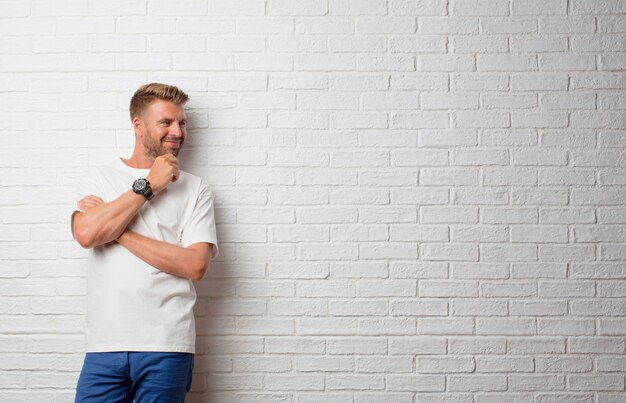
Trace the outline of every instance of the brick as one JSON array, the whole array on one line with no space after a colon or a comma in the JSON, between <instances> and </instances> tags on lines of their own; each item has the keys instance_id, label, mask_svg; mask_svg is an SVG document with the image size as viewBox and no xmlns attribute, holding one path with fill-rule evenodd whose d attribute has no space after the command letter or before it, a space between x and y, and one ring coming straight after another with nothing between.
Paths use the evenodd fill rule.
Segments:
<instances>
[{"instance_id":1,"label":"brick","mask_svg":"<svg viewBox=\"0 0 626 403\"><path fill-rule=\"evenodd\" d=\"M417 301L411 301L399 300L393 301L390 305L390 312L392 316L446 316L448 311L447 302L436 299L429 299L421 298Z\"/></svg>"},{"instance_id":2,"label":"brick","mask_svg":"<svg viewBox=\"0 0 626 403\"><path fill-rule=\"evenodd\" d=\"M510 354L515 354L519 355L526 354L561 354L565 353L566 345L565 338L539 336L535 336L531 338L525 337L516 337L508 338L507 347L507 352Z\"/></svg>"},{"instance_id":3,"label":"brick","mask_svg":"<svg viewBox=\"0 0 626 403\"><path fill-rule=\"evenodd\" d=\"M478 34L478 18L448 17L420 17L418 20L418 31L422 34L438 34L451 35L474 34Z\"/></svg>"},{"instance_id":4,"label":"brick","mask_svg":"<svg viewBox=\"0 0 626 403\"><path fill-rule=\"evenodd\" d=\"M289 34L294 32L294 26L293 19L286 17L239 17L237 20L237 32L244 34ZM232 7L229 12L233 11Z\"/></svg>"},{"instance_id":5,"label":"brick","mask_svg":"<svg viewBox=\"0 0 626 403\"><path fill-rule=\"evenodd\" d=\"M454 53L496 53L507 52L509 48L508 38L501 36L473 36L470 35L466 36L456 36L452 38L452 48L454 49Z\"/></svg>"},{"instance_id":6,"label":"brick","mask_svg":"<svg viewBox=\"0 0 626 403\"><path fill-rule=\"evenodd\" d=\"M445 376L437 375L389 375L386 377L387 385L387 389L391 391L407 391L416 392L420 391L427 392L434 392L438 391L441 392L445 390Z\"/></svg>"},{"instance_id":7,"label":"brick","mask_svg":"<svg viewBox=\"0 0 626 403\"><path fill-rule=\"evenodd\" d=\"M512 403L531 403L533 398L532 394L526 393L504 392L506 393L493 393L477 394L477 403L499 403L503 402Z\"/></svg>"},{"instance_id":8,"label":"brick","mask_svg":"<svg viewBox=\"0 0 626 403\"><path fill-rule=\"evenodd\" d=\"M501 375L451 375L449 378L449 389L452 391L468 391L472 392L481 391L504 391L507 387L507 380L505 376Z\"/></svg>"},{"instance_id":9,"label":"brick","mask_svg":"<svg viewBox=\"0 0 626 403\"><path fill-rule=\"evenodd\" d=\"M606 15L597 17L598 21L598 32L605 33L621 33L626 32L624 20L621 15Z\"/></svg>"},{"instance_id":10,"label":"brick","mask_svg":"<svg viewBox=\"0 0 626 403\"><path fill-rule=\"evenodd\" d=\"M389 34L414 33L416 29L416 23L414 18L406 17L359 17L356 21L356 32L366 34Z\"/></svg>"},{"instance_id":11,"label":"brick","mask_svg":"<svg viewBox=\"0 0 626 403\"><path fill-rule=\"evenodd\" d=\"M418 334L437 335L468 335L474 333L474 320L470 318L420 318L418 321Z\"/></svg>"},{"instance_id":12,"label":"brick","mask_svg":"<svg viewBox=\"0 0 626 403\"><path fill-rule=\"evenodd\" d=\"M512 301L510 307L511 314L515 316L530 316L561 315L565 315L567 310L566 307L566 303L558 301L539 301L527 300L525 301Z\"/></svg>"},{"instance_id":13,"label":"brick","mask_svg":"<svg viewBox=\"0 0 626 403\"><path fill-rule=\"evenodd\" d=\"M510 377L511 389L519 391L548 390L565 390L565 376L561 375L552 375L518 374L512 374Z\"/></svg>"},{"instance_id":14,"label":"brick","mask_svg":"<svg viewBox=\"0 0 626 403\"><path fill-rule=\"evenodd\" d=\"M507 314L507 309L506 300L499 301L491 299L487 300L477 299L460 299L456 300L453 300L451 306L451 313L455 316L475 316L479 315L498 316L503 316Z\"/></svg>"},{"instance_id":15,"label":"brick","mask_svg":"<svg viewBox=\"0 0 626 403\"><path fill-rule=\"evenodd\" d=\"M450 337L450 353L459 354L503 354L506 350L506 342L504 337L483 336L473 335L474 336L460 337Z\"/></svg>"},{"instance_id":16,"label":"brick","mask_svg":"<svg viewBox=\"0 0 626 403\"><path fill-rule=\"evenodd\" d=\"M446 41L445 37L437 35L426 35L421 37L409 36L397 36L389 38L389 50L393 53L444 53L446 50Z\"/></svg>"},{"instance_id":17,"label":"brick","mask_svg":"<svg viewBox=\"0 0 626 403\"><path fill-rule=\"evenodd\" d=\"M470 95L449 93L434 94L436 93L429 93L428 96L424 95L421 96L421 104L423 110L435 110L439 109L443 110L454 109L478 109L478 97L475 95Z\"/></svg>"},{"instance_id":18,"label":"brick","mask_svg":"<svg viewBox=\"0 0 626 403\"><path fill-rule=\"evenodd\" d=\"M569 378L570 388L575 391L594 391L598 390L605 391L620 391L624 390L624 375L610 375L606 374L600 375L574 374Z\"/></svg>"},{"instance_id":19,"label":"brick","mask_svg":"<svg viewBox=\"0 0 626 403\"><path fill-rule=\"evenodd\" d=\"M499 0L492 0L487 2L476 0L470 0L468 1L457 1L452 3L452 14L460 16L500 16L509 15L509 4L507 1Z\"/></svg>"},{"instance_id":20,"label":"brick","mask_svg":"<svg viewBox=\"0 0 626 403\"><path fill-rule=\"evenodd\" d=\"M377 356L373 356L369 357L360 357L356 359L357 368L357 372L366 373L408 373L412 372L413 364L411 357L399 357Z\"/></svg>"},{"instance_id":21,"label":"brick","mask_svg":"<svg viewBox=\"0 0 626 403\"><path fill-rule=\"evenodd\" d=\"M533 282L513 281L500 282L496 281L483 281L480 285L480 295L486 297L533 297L537 296L537 284Z\"/></svg>"},{"instance_id":22,"label":"brick","mask_svg":"<svg viewBox=\"0 0 626 403\"><path fill-rule=\"evenodd\" d=\"M615 337L597 337L582 337L570 338L569 343L570 351L574 353L591 353L614 354L623 354L624 346L623 340Z\"/></svg>"},{"instance_id":23,"label":"brick","mask_svg":"<svg viewBox=\"0 0 626 403\"><path fill-rule=\"evenodd\" d=\"M599 357L597 360L597 368L599 372L604 372L623 371L626 363L623 357Z\"/></svg>"},{"instance_id":24,"label":"brick","mask_svg":"<svg viewBox=\"0 0 626 403\"><path fill-rule=\"evenodd\" d=\"M485 335L532 335L536 333L536 322L532 319L502 318L476 318L476 334Z\"/></svg>"},{"instance_id":25,"label":"brick","mask_svg":"<svg viewBox=\"0 0 626 403\"><path fill-rule=\"evenodd\" d=\"M447 112L419 112L417 113L397 113L392 116L391 125L392 128L405 129L438 129L447 128L449 125L449 116Z\"/></svg>"},{"instance_id":26,"label":"brick","mask_svg":"<svg viewBox=\"0 0 626 403\"><path fill-rule=\"evenodd\" d=\"M334 316L379 316L387 314L387 304L382 301L376 301L358 300L351 301L330 301L330 313Z\"/></svg>"},{"instance_id":27,"label":"brick","mask_svg":"<svg viewBox=\"0 0 626 403\"><path fill-rule=\"evenodd\" d=\"M312 93L299 96L297 101L298 103L297 108L304 110L358 110L358 98L352 95L337 93L332 94L326 93L318 93L312 92Z\"/></svg>"},{"instance_id":28,"label":"brick","mask_svg":"<svg viewBox=\"0 0 626 403\"><path fill-rule=\"evenodd\" d=\"M492 34L525 34L536 33L538 30L537 20L532 18L499 18L495 17L491 18L487 17L488 18L482 18L480 22L481 33Z\"/></svg>"},{"instance_id":29,"label":"brick","mask_svg":"<svg viewBox=\"0 0 626 403\"><path fill-rule=\"evenodd\" d=\"M351 74L347 75L335 74L330 75L329 87L334 91L345 91L364 90L377 91L386 90L388 87L388 79L386 76L375 74Z\"/></svg>"},{"instance_id":30,"label":"brick","mask_svg":"<svg viewBox=\"0 0 626 403\"><path fill-rule=\"evenodd\" d=\"M429 224L436 223L476 223L478 220L478 209L471 207L420 207L420 215L419 219L421 223Z\"/></svg>"},{"instance_id":31,"label":"brick","mask_svg":"<svg viewBox=\"0 0 626 403\"><path fill-rule=\"evenodd\" d=\"M356 333L357 327L357 323L356 319L349 317L343 318L302 318L297 321L296 326L296 333L300 335L328 335L351 335Z\"/></svg>"},{"instance_id":32,"label":"brick","mask_svg":"<svg viewBox=\"0 0 626 403\"><path fill-rule=\"evenodd\" d=\"M493 111L485 111L481 112L469 111L459 111L453 113L453 119L455 127L464 128L495 128L510 127L511 123L511 118L508 113Z\"/></svg>"},{"instance_id":33,"label":"brick","mask_svg":"<svg viewBox=\"0 0 626 403\"><path fill-rule=\"evenodd\" d=\"M560 73L550 73L536 72L534 73L515 73L511 75L511 89L515 91L539 91L562 90L567 90L568 86L568 76Z\"/></svg>"},{"instance_id":34,"label":"brick","mask_svg":"<svg viewBox=\"0 0 626 403\"><path fill-rule=\"evenodd\" d=\"M344 52L377 53L386 51L387 47L386 41L383 37L367 36L343 36L339 37L331 37L328 42L329 50L336 53Z\"/></svg>"},{"instance_id":35,"label":"brick","mask_svg":"<svg viewBox=\"0 0 626 403\"><path fill-rule=\"evenodd\" d=\"M419 55L417 58L417 71L431 71L438 72L442 71L446 72L469 71L476 71L476 63L473 55Z\"/></svg>"},{"instance_id":36,"label":"brick","mask_svg":"<svg viewBox=\"0 0 626 403\"><path fill-rule=\"evenodd\" d=\"M388 350L386 338L366 337L334 337L327 342L328 350L328 354L356 354L363 355L386 354Z\"/></svg>"},{"instance_id":37,"label":"brick","mask_svg":"<svg viewBox=\"0 0 626 403\"><path fill-rule=\"evenodd\" d=\"M354 19L347 17L325 16L322 18L298 18L296 21L296 32L302 34L349 34L354 32Z\"/></svg>"},{"instance_id":38,"label":"brick","mask_svg":"<svg viewBox=\"0 0 626 403\"><path fill-rule=\"evenodd\" d=\"M375 56L365 55L359 56L357 60L358 71L370 71L374 72L383 71L415 71L415 61L413 56L405 55L387 55L383 54L381 55L373 55Z\"/></svg>"},{"instance_id":39,"label":"brick","mask_svg":"<svg viewBox=\"0 0 626 403\"><path fill-rule=\"evenodd\" d=\"M503 264L475 263L455 263L452 268L452 277L458 279L500 279L509 277L509 270L507 265Z\"/></svg>"},{"instance_id":40,"label":"brick","mask_svg":"<svg viewBox=\"0 0 626 403\"><path fill-rule=\"evenodd\" d=\"M447 241L449 238L447 229L436 226L412 225L408 224L407 225L401 224L399 225L395 225L391 227L391 231L389 239L392 241L416 241L427 242L431 241L440 242Z\"/></svg>"},{"instance_id":41,"label":"brick","mask_svg":"<svg viewBox=\"0 0 626 403\"><path fill-rule=\"evenodd\" d=\"M554 16L548 17L539 17L539 32L545 34L574 33L590 33L595 32L595 28L596 24L594 18L589 16L568 16L566 17Z\"/></svg>"},{"instance_id":42,"label":"brick","mask_svg":"<svg viewBox=\"0 0 626 403\"><path fill-rule=\"evenodd\" d=\"M378 318L361 318L358 322L358 333L361 335L412 335L416 333L415 319L411 318L396 318L392 319Z\"/></svg>"},{"instance_id":43,"label":"brick","mask_svg":"<svg viewBox=\"0 0 626 403\"><path fill-rule=\"evenodd\" d=\"M459 357L437 356L430 356L428 357L419 357L417 360L417 366L416 371L419 373L444 373L473 372L475 368L475 363L473 357Z\"/></svg>"},{"instance_id":44,"label":"brick","mask_svg":"<svg viewBox=\"0 0 626 403\"><path fill-rule=\"evenodd\" d=\"M267 11L268 15L298 15L296 16L325 15L328 11L328 0L317 0L304 3L295 3L290 1L280 0L269 0L267 7Z\"/></svg>"},{"instance_id":45,"label":"brick","mask_svg":"<svg viewBox=\"0 0 626 403\"><path fill-rule=\"evenodd\" d=\"M264 379L264 383L268 390L287 390L285 391L294 390L324 390L324 377L319 375L283 375L269 374Z\"/></svg>"},{"instance_id":46,"label":"brick","mask_svg":"<svg viewBox=\"0 0 626 403\"><path fill-rule=\"evenodd\" d=\"M368 0L364 1L346 0L332 0L330 4L330 15L382 15L386 14L386 1L380 0Z\"/></svg>"},{"instance_id":47,"label":"brick","mask_svg":"<svg viewBox=\"0 0 626 403\"><path fill-rule=\"evenodd\" d=\"M572 10L573 14L617 14L626 12L626 5L618 0L605 0L597 2L590 0L574 0L572 4Z\"/></svg>"},{"instance_id":48,"label":"brick","mask_svg":"<svg viewBox=\"0 0 626 403\"><path fill-rule=\"evenodd\" d=\"M485 356L485 357L476 357L476 372L483 373L514 372L514 373L521 372L534 372L534 365L533 360L529 357L518 357L514 356L506 357L491 357Z\"/></svg>"},{"instance_id":49,"label":"brick","mask_svg":"<svg viewBox=\"0 0 626 403\"><path fill-rule=\"evenodd\" d=\"M588 357L539 357L536 361L537 372L589 372L592 368L592 360Z\"/></svg>"},{"instance_id":50,"label":"brick","mask_svg":"<svg viewBox=\"0 0 626 403\"><path fill-rule=\"evenodd\" d=\"M326 356L322 357L302 357L295 360L294 366L298 371L305 372L337 372L354 371L355 367L354 359L347 357L331 357Z\"/></svg>"},{"instance_id":51,"label":"brick","mask_svg":"<svg viewBox=\"0 0 626 403\"><path fill-rule=\"evenodd\" d=\"M326 378L326 387L330 390L361 390L367 388L373 390L381 390L385 389L385 378L381 375L328 375Z\"/></svg>"},{"instance_id":52,"label":"brick","mask_svg":"<svg viewBox=\"0 0 626 403\"><path fill-rule=\"evenodd\" d=\"M238 357L233 359L233 371L238 373L253 372L287 372L291 367L291 361L286 358L279 358L271 357L273 358L257 357Z\"/></svg>"},{"instance_id":53,"label":"brick","mask_svg":"<svg viewBox=\"0 0 626 403\"><path fill-rule=\"evenodd\" d=\"M383 94L364 94L361 98L362 110L387 110L410 109L414 110L418 108L418 95L414 93L398 92L387 92Z\"/></svg>"},{"instance_id":54,"label":"brick","mask_svg":"<svg viewBox=\"0 0 626 403\"><path fill-rule=\"evenodd\" d=\"M419 263L394 263L390 272L390 278L410 279L418 276L422 278L433 278L440 279L449 277L446 263L432 262L423 262Z\"/></svg>"},{"instance_id":55,"label":"brick","mask_svg":"<svg viewBox=\"0 0 626 403\"><path fill-rule=\"evenodd\" d=\"M552 393L550 394L538 394L536 399L537 403L556 403L564 401L569 401L579 403L593 403L593 395L589 394L558 393Z\"/></svg>"},{"instance_id":56,"label":"brick","mask_svg":"<svg viewBox=\"0 0 626 403\"><path fill-rule=\"evenodd\" d=\"M595 70L597 66L595 56L575 55L570 55L546 53L539 55L539 70L548 71L576 71ZM610 70L610 68L604 68L601 70Z\"/></svg>"},{"instance_id":57,"label":"brick","mask_svg":"<svg viewBox=\"0 0 626 403\"><path fill-rule=\"evenodd\" d=\"M535 0L513 0L511 5L512 15L537 15L567 14L567 1L563 0L551 0L547 1Z\"/></svg>"},{"instance_id":58,"label":"brick","mask_svg":"<svg viewBox=\"0 0 626 403\"><path fill-rule=\"evenodd\" d=\"M416 2L409 0L393 0L389 6L389 13L396 15L408 15L412 16L417 15L446 15L447 11L446 2L439 0L427 0Z\"/></svg>"},{"instance_id":59,"label":"brick","mask_svg":"<svg viewBox=\"0 0 626 403\"><path fill-rule=\"evenodd\" d=\"M421 90L444 91L448 90L448 79L447 74L441 73L407 73L403 74L392 75L390 80L392 89Z\"/></svg>"},{"instance_id":60,"label":"brick","mask_svg":"<svg viewBox=\"0 0 626 403\"><path fill-rule=\"evenodd\" d=\"M171 14L180 15L206 15L208 9L206 0L196 0L190 1L179 7L172 4L172 3L165 0L150 0L148 3L148 15L173 15Z\"/></svg>"},{"instance_id":61,"label":"brick","mask_svg":"<svg viewBox=\"0 0 626 403\"><path fill-rule=\"evenodd\" d=\"M336 241L384 241L389 239L387 228L383 225L361 226L363 225L353 226L347 225L349 226L341 226L333 228L331 235L331 238Z\"/></svg>"}]
</instances>

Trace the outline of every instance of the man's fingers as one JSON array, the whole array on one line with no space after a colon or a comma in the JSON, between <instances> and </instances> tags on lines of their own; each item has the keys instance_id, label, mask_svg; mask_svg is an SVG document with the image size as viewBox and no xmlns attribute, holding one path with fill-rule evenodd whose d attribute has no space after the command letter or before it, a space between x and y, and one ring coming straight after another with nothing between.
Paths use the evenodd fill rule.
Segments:
<instances>
[{"instance_id":1,"label":"man's fingers","mask_svg":"<svg viewBox=\"0 0 626 403\"><path fill-rule=\"evenodd\" d=\"M89 195L80 200L82 201L95 204L95 205L99 204L103 204L104 202L102 199L96 196Z\"/></svg>"},{"instance_id":2,"label":"man's fingers","mask_svg":"<svg viewBox=\"0 0 626 403\"><path fill-rule=\"evenodd\" d=\"M82 210L87 210L96 206L104 203L104 201L100 198L96 196L90 195L86 196L77 202L78 207Z\"/></svg>"}]
</instances>

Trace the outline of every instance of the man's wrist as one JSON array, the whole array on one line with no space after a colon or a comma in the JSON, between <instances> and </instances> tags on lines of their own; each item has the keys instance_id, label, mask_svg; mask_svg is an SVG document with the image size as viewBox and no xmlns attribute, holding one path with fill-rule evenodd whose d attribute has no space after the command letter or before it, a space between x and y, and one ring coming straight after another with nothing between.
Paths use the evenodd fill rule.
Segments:
<instances>
[{"instance_id":1,"label":"man's wrist","mask_svg":"<svg viewBox=\"0 0 626 403\"><path fill-rule=\"evenodd\" d=\"M144 196L148 201L154 197L154 193L149 181L147 178L139 178L133 182L132 186L132 190L137 194Z\"/></svg>"},{"instance_id":2,"label":"man's wrist","mask_svg":"<svg viewBox=\"0 0 626 403\"><path fill-rule=\"evenodd\" d=\"M126 240L127 240L130 235L130 231L131 232L129 229L125 229L115 241L121 244Z\"/></svg>"}]
</instances>

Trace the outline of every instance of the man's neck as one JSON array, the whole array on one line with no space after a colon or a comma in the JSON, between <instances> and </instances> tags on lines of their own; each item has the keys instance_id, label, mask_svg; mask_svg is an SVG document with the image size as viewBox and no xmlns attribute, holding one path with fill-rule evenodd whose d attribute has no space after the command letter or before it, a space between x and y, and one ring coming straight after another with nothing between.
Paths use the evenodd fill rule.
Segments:
<instances>
[{"instance_id":1,"label":"man's neck","mask_svg":"<svg viewBox=\"0 0 626 403\"><path fill-rule=\"evenodd\" d=\"M151 168L154 162L154 159L141 154L136 149L130 159L122 160L125 164L133 168L142 169L147 169Z\"/></svg>"}]
</instances>

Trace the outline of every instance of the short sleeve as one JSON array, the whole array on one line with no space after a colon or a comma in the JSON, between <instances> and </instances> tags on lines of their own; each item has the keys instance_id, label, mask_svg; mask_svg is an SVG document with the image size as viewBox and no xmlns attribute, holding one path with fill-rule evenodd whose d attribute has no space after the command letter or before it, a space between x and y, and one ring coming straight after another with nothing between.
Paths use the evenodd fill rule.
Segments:
<instances>
[{"instance_id":1,"label":"short sleeve","mask_svg":"<svg viewBox=\"0 0 626 403\"><path fill-rule=\"evenodd\" d=\"M200 187L196 203L190 218L183 228L181 238L182 246L187 247L196 243L207 242L213 244L212 253L212 259L219 255L219 247L217 241L215 220L214 213L214 197L212 192L203 180Z\"/></svg>"},{"instance_id":2,"label":"short sleeve","mask_svg":"<svg viewBox=\"0 0 626 403\"><path fill-rule=\"evenodd\" d=\"M92 195L97 196L104 200L104 194L100 180L100 174L97 168L93 167L89 167L83 171L78 179L77 189L74 210L84 212L84 211L77 206L78 201L88 195Z\"/></svg>"},{"instance_id":3,"label":"short sleeve","mask_svg":"<svg viewBox=\"0 0 626 403\"><path fill-rule=\"evenodd\" d=\"M73 236L75 238L73 225L75 213L79 212L86 212L78 206L78 202L87 195L92 195L97 196L104 200L104 196L100 179L100 172L94 167L87 167L79 176L76 191L76 197L73 208L73 212L71 216L70 228Z\"/></svg>"}]
</instances>

